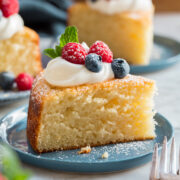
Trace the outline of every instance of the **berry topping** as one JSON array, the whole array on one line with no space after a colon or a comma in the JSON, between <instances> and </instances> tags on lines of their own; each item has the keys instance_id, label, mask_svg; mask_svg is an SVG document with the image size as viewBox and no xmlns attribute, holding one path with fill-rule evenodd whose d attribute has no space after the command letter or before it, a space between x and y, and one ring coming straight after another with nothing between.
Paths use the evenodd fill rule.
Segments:
<instances>
[{"instance_id":1,"label":"berry topping","mask_svg":"<svg viewBox=\"0 0 180 180\"><path fill-rule=\"evenodd\" d=\"M89 51L89 55L90 53L94 53L101 56L102 57L102 61L107 63L111 63L113 59L113 54L109 48L104 42L100 41L96 41L91 47Z\"/></svg>"},{"instance_id":2,"label":"berry topping","mask_svg":"<svg viewBox=\"0 0 180 180\"><path fill-rule=\"evenodd\" d=\"M4 17L8 17L19 12L19 5L18 0L0 0L0 7L2 11Z\"/></svg>"},{"instance_id":3,"label":"berry topping","mask_svg":"<svg viewBox=\"0 0 180 180\"><path fill-rule=\"evenodd\" d=\"M125 61L127 60L121 59L114 59L111 65L112 67L113 73L114 71L115 78L124 78L128 73L129 75L130 69L130 68L127 62Z\"/></svg>"},{"instance_id":4,"label":"berry topping","mask_svg":"<svg viewBox=\"0 0 180 180\"><path fill-rule=\"evenodd\" d=\"M63 58L72 63L77 64L85 64L85 58L87 54L86 51L81 44L77 43L67 43L64 47L62 51L62 58Z\"/></svg>"},{"instance_id":5,"label":"berry topping","mask_svg":"<svg viewBox=\"0 0 180 180\"><path fill-rule=\"evenodd\" d=\"M21 73L16 77L15 81L17 84L18 89L21 91L30 90L32 87L33 79L29 74L25 73Z\"/></svg>"},{"instance_id":6,"label":"berry topping","mask_svg":"<svg viewBox=\"0 0 180 180\"><path fill-rule=\"evenodd\" d=\"M0 87L4 90L11 90L13 87L13 85L15 78L14 74L10 72L4 72L0 73Z\"/></svg>"},{"instance_id":7,"label":"berry topping","mask_svg":"<svg viewBox=\"0 0 180 180\"><path fill-rule=\"evenodd\" d=\"M101 56L100 56L96 54L92 53L88 55L87 55L85 59L85 65L88 70L94 72L100 72L102 68L102 60Z\"/></svg>"},{"instance_id":8,"label":"berry topping","mask_svg":"<svg viewBox=\"0 0 180 180\"><path fill-rule=\"evenodd\" d=\"M0 180L6 180L6 179L0 172Z\"/></svg>"}]
</instances>

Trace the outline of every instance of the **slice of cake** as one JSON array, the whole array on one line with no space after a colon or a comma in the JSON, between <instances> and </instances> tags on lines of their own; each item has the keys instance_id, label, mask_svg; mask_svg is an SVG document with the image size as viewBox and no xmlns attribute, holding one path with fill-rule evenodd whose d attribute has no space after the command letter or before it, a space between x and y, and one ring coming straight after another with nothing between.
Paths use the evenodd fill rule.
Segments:
<instances>
[{"instance_id":1,"label":"slice of cake","mask_svg":"<svg viewBox=\"0 0 180 180\"><path fill-rule=\"evenodd\" d=\"M49 49L45 50L46 54L53 58L48 64L44 72L39 75L34 82L31 94L29 105L27 128L27 135L30 143L34 150L39 153L57 150L63 150L79 148L90 146L96 146L122 142L151 139L155 138L155 123L153 119L154 113L152 110L154 107L153 97L156 89L154 81L138 76L129 75L129 67L125 60L121 59L113 59L113 54L105 43L99 41L95 43L89 48L83 44L78 43L77 33L75 27L68 27L60 39L60 45L56 46L56 49Z\"/></svg>"},{"instance_id":2,"label":"slice of cake","mask_svg":"<svg viewBox=\"0 0 180 180\"><path fill-rule=\"evenodd\" d=\"M22 19L18 13L19 7L18 1L17 1L4 0L0 1L0 9L2 12L2 17L0 17L0 50L1 48L0 55L0 72L6 71L11 72L12 72L16 75L17 75L24 72L34 76L39 73L42 69L40 52L39 43L39 37L37 33L33 30L29 28L25 27Z\"/></svg>"},{"instance_id":3,"label":"slice of cake","mask_svg":"<svg viewBox=\"0 0 180 180\"><path fill-rule=\"evenodd\" d=\"M154 8L152 4L151 0L129 0L131 1L123 0L100 0L94 1L88 0L90 1L75 4L70 7L68 13L68 25L74 25L78 27L80 41L85 41L89 45L90 45L97 40L101 40L108 44L113 52L115 58L119 57L124 58L130 63L136 65L144 65L149 63L150 57L153 41L153 20Z\"/></svg>"},{"instance_id":4,"label":"slice of cake","mask_svg":"<svg viewBox=\"0 0 180 180\"><path fill-rule=\"evenodd\" d=\"M136 76L129 75L123 79L110 80L105 82L88 85L83 85L69 88L53 87L44 79L44 74L41 74L35 81L31 94L29 107L27 131L28 138L34 150L38 152L44 152L56 150L64 150L84 147L88 145L93 146L105 145L106 144L139 140L153 139L155 136L154 130L155 126L153 119L154 114L152 111L153 105L153 98L155 90L155 85L153 81Z\"/></svg>"}]
</instances>

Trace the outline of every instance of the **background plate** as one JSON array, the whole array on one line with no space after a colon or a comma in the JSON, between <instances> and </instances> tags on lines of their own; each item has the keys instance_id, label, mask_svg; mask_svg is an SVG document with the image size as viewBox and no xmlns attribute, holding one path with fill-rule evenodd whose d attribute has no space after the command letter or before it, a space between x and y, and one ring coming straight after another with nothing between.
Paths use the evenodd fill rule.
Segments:
<instances>
[{"instance_id":1,"label":"background plate","mask_svg":"<svg viewBox=\"0 0 180 180\"><path fill-rule=\"evenodd\" d=\"M68 171L73 172L91 172L95 173L100 172L110 172L128 169L134 167L139 166L151 160L153 149L155 143L159 143L159 149L161 149L162 144L164 136L167 136L168 142L172 137L173 133L173 129L171 125L164 117L159 114L156 114L155 119L158 124L156 128L156 133L157 137L155 140L141 141L126 143L122 143L97 147L92 148L92 152L89 154L78 155L76 150L60 151L48 153L40 154L36 154L31 148L27 141L26 136L27 107L27 106L18 109L10 113L0 120L0 140L8 144L15 150L16 150L20 157L23 161L33 165L45 168L56 170ZM109 152L109 159L102 159L101 157L104 152Z\"/></svg>"},{"instance_id":2,"label":"background plate","mask_svg":"<svg viewBox=\"0 0 180 180\"><path fill-rule=\"evenodd\" d=\"M15 101L19 100L23 98L29 97L30 93L30 91L5 91L7 92L0 90L0 106L8 104L10 104Z\"/></svg>"},{"instance_id":3,"label":"background plate","mask_svg":"<svg viewBox=\"0 0 180 180\"><path fill-rule=\"evenodd\" d=\"M156 71L169 67L174 64L178 62L180 62L180 42L177 41L170 38L165 37L157 35L155 35L154 38L154 45L150 62L150 64L145 66L131 66L131 73L134 74L148 73Z\"/></svg>"}]
</instances>

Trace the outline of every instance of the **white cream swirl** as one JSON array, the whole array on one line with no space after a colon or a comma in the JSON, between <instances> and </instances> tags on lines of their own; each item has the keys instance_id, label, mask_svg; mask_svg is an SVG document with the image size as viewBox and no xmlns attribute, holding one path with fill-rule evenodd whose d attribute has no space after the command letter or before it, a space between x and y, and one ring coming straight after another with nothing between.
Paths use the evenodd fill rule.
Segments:
<instances>
[{"instance_id":1,"label":"white cream swirl","mask_svg":"<svg viewBox=\"0 0 180 180\"><path fill-rule=\"evenodd\" d=\"M114 74L111 67L111 63L103 63L103 67L101 71L97 73L92 72L88 70L85 66L86 65L75 64L71 63L60 57L57 57L49 62L46 68L44 73L44 77L48 83L54 86L64 87L77 86L75 85L90 84L100 82L102 82L106 80L109 80L114 78Z\"/></svg>"},{"instance_id":2,"label":"white cream swirl","mask_svg":"<svg viewBox=\"0 0 180 180\"><path fill-rule=\"evenodd\" d=\"M0 40L8 39L12 37L15 33L23 29L24 25L24 24L23 20L19 14L15 14L7 18L3 17L0 18Z\"/></svg>"},{"instance_id":3,"label":"white cream swirl","mask_svg":"<svg viewBox=\"0 0 180 180\"><path fill-rule=\"evenodd\" d=\"M98 0L94 2L93 2L90 0L87 1L87 2L90 7L103 13L110 14L112 15L113 14L122 12L127 11L136 11L141 10L145 11L147 10L151 10L153 6L152 1L153 0Z\"/></svg>"}]
</instances>

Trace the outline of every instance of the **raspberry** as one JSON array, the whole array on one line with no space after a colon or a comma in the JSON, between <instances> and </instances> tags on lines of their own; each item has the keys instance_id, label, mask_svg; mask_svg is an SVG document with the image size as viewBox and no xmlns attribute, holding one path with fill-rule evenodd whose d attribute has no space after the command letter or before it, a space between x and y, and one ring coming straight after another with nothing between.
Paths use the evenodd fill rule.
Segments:
<instances>
[{"instance_id":1,"label":"raspberry","mask_svg":"<svg viewBox=\"0 0 180 180\"><path fill-rule=\"evenodd\" d=\"M111 63L113 60L113 54L111 50L109 48L104 42L101 41L97 41L90 47L89 54L92 53L94 53L102 57L102 61L104 62Z\"/></svg>"},{"instance_id":2,"label":"raspberry","mask_svg":"<svg viewBox=\"0 0 180 180\"><path fill-rule=\"evenodd\" d=\"M0 7L2 11L4 17L8 17L19 12L19 5L18 0L0 0Z\"/></svg>"},{"instance_id":3,"label":"raspberry","mask_svg":"<svg viewBox=\"0 0 180 180\"><path fill-rule=\"evenodd\" d=\"M33 79L29 74L25 73L21 73L16 77L15 81L19 90L21 91L30 90L32 87Z\"/></svg>"},{"instance_id":4,"label":"raspberry","mask_svg":"<svg viewBox=\"0 0 180 180\"><path fill-rule=\"evenodd\" d=\"M86 50L85 50L81 44L77 43L67 43L64 47L62 51L62 58L63 58L72 63L77 64L85 64L85 58L87 54Z\"/></svg>"},{"instance_id":5,"label":"raspberry","mask_svg":"<svg viewBox=\"0 0 180 180\"><path fill-rule=\"evenodd\" d=\"M0 172L0 180L5 180L6 179Z\"/></svg>"}]
</instances>

